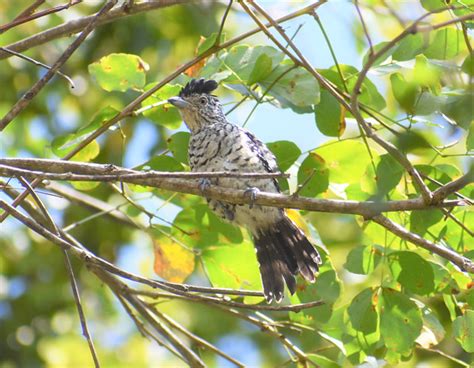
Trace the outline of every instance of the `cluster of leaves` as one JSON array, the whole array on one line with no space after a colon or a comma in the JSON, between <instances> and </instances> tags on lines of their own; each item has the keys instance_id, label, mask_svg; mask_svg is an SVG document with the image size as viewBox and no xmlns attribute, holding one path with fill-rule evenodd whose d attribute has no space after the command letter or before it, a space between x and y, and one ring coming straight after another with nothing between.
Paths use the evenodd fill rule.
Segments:
<instances>
[{"instance_id":1,"label":"cluster of leaves","mask_svg":"<svg viewBox=\"0 0 474 368\"><path fill-rule=\"evenodd\" d=\"M302 215L291 211L290 216L315 239L324 258L317 283L309 285L299 280L297 294L286 299L292 303L323 300L325 305L296 313L280 313L275 316L303 329L296 337L313 361L324 367L334 367L346 363L359 364L371 356L384 359L394 364L411 359L421 349L430 349L435 346L462 360L474 350L474 287L470 277L446 262L410 245L372 223L342 215L311 213ZM327 90L321 88L308 71L294 65L282 52L271 46L239 44L220 51L188 73L217 80L221 83L220 95L226 94L290 109L313 120L318 131L333 140L305 153L292 141L266 142L276 157L281 170L295 173L296 183L282 181L282 188L288 192L291 185L302 185L301 196L358 200L408 199L416 196L416 191L403 168L389 155L359 137L351 116ZM409 35L379 58L372 69L380 79L365 79L359 97L366 118L399 149L412 157L417 169L426 177L426 183L432 190L462 175L462 163L457 156L471 154L474 149L474 125L472 119L472 90L473 58L468 52L462 31L451 25L433 32ZM154 190L151 197L177 206L179 212L170 225L154 221L148 232L155 245L155 272L173 282L183 282L192 275L204 275L213 286L259 290L261 286L253 245L246 232L222 221L210 211L202 198ZM189 132L169 132L180 127L181 119L175 108L163 102L176 95L191 76L184 74L155 93L142 104L144 117L153 122L162 135L160 145L167 153L154 157L140 167L144 170L188 171L187 152ZM156 83L150 76L147 56L114 53L104 56L89 65L89 73L107 94L90 90L90 96L125 96L150 89ZM392 214L388 216L417 234L451 248L472 259L474 255L473 240L465 229L443 215L439 210ZM52 153L60 157L70 152L118 112L116 100L107 106L74 133L55 132L50 144ZM133 239L126 230L98 232L98 228L111 228L110 222L84 223L77 232L90 247L110 258L118 244ZM351 93L360 70L352 65L338 64L318 72L342 91ZM193 328L195 333L216 338L227 333L233 321L224 326L214 322L209 314L193 305ZM72 159L82 161L95 160L102 153L115 150L94 140ZM113 199L104 187L88 183L73 183L75 187L98 197ZM20 131L29 152L41 156L49 141L34 141ZM474 228L473 210L457 208L451 213L468 228ZM441 128L449 124L458 143L436 149L447 140ZM65 223L80 221L89 214L75 209L64 216ZM215 44L217 33L200 42L196 52L200 55ZM142 221L141 209L129 204L123 207L129 217ZM438 9L442 4L438 0L421 0L426 10ZM130 186L131 191L138 197L150 188ZM473 198L473 189L467 187L460 194ZM51 300L42 288L37 294L43 300ZM104 298L99 301L110 311L114 308ZM249 303L262 301L246 296L243 301ZM256 337L259 347L265 350L265 342ZM374 46L375 52L387 44L382 43ZM397 134L386 134L385 126ZM460 8L454 15L467 14ZM173 15L170 19L190 18ZM33 257L23 267L35 262ZM372 55L368 50L364 62ZM24 269L15 271L28 275Z\"/></svg>"},{"instance_id":2,"label":"cluster of leaves","mask_svg":"<svg viewBox=\"0 0 474 368\"><path fill-rule=\"evenodd\" d=\"M315 328L322 338L334 344L354 364L362 362L370 355L381 356L393 363L411 358L415 346L429 348L440 343L448 334L452 334L466 352L473 352L474 297L471 279L463 273L369 224L365 226L360 245L350 251L343 266L346 273L364 275L373 284L356 293L345 290L352 298L342 297L341 269L334 265L326 253L316 285L299 284L297 294L290 299L292 303L323 300L325 305L309 311L289 314L292 321ZM456 69L463 78L472 77L472 55L464 56L460 66L452 63L453 58L467 54L461 31L447 27L430 34L417 34L408 36L377 60L375 69L386 77L398 106L391 105L393 110L404 110L413 129L404 129L398 135L396 144L403 152L418 154L422 161L435 142L435 131L427 128L438 113L463 130L470 137L466 141L466 152L474 149L471 105L472 91L450 83L442 77ZM330 137L341 137L344 133L348 114L328 91L321 89L311 74L302 67L297 67L278 50L270 46L237 45L211 56L199 72L200 76L214 79L244 97L251 97L259 103L272 103L300 114L313 114L318 131ZM193 271L195 254L185 247L199 250L199 256L207 276L213 286L258 289L260 282L251 241L241 230L219 220L201 201L178 194L169 201L183 208L170 227L162 227L155 233L157 250L155 269L161 276L173 281L183 281ZM358 138L326 144L304 155L294 142L280 141L268 143L283 171L298 168L298 184L305 184L300 194L306 196L337 197L358 200L396 198L410 198L415 192L401 167L389 154L381 154ZM146 63L136 55L112 54L89 66L89 71L103 89L121 91L127 88L146 90L153 85L145 83ZM401 214L392 217L407 224L412 231L422 236L429 236L472 257L474 251L463 229L451 223L444 223L441 210L414 211L409 217ZM145 116L158 124L171 129L179 127L181 121L178 112L170 105L158 103L178 94L180 87L190 78L183 76L180 84L168 84L144 102L144 106L159 105L144 112ZM172 171L187 170L188 132L177 132L167 139L169 154L153 158L145 166L150 169ZM318 71L341 90L351 92L359 73L358 69L348 64ZM443 184L462 174L454 159L447 163L416 166L422 173ZM373 111L381 111L389 105L370 79L365 79L359 99L362 105ZM446 332L443 311L430 305L429 298L442 299L454 329ZM464 223L474 223L472 212L456 209L455 214L463 217ZM331 366L330 357L314 354L311 358L323 366ZM212 35L198 50L203 52L214 43L216 35ZM331 246L333 235L320 232L325 244ZM165 193L156 192L157 197L167 198ZM342 191L333 189L337 184L342 185ZM383 43L375 46L375 50L384 47ZM305 222L299 215L293 214L301 222ZM318 220L312 222L318 230Z\"/></svg>"}]
</instances>

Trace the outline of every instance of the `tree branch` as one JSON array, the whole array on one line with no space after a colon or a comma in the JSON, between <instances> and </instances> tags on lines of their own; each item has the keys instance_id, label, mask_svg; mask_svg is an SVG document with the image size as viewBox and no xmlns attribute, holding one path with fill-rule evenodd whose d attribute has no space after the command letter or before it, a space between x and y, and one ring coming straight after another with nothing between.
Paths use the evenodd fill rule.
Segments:
<instances>
[{"instance_id":1,"label":"tree branch","mask_svg":"<svg viewBox=\"0 0 474 368\"><path fill-rule=\"evenodd\" d=\"M178 192L197 195L233 203L249 203L253 201L241 190L212 186L204 192L200 190L197 182L185 178L207 177L207 175L216 173L179 173L179 178L172 178L177 173L158 172L154 171L144 172L121 168L116 166L55 160L35 159L20 159L0 158L0 176L20 176L37 179L80 181L111 182L123 182L147 186ZM256 195L255 204L276 207L301 209L310 211L354 214L366 217L371 217L382 212L405 211L435 208L449 208L466 205L464 200L447 200L427 205L422 198L418 198L405 200L380 202L374 201L359 202L350 200L320 199L274 193L260 192ZM27 169L33 167L54 172L36 171ZM248 174L232 173L235 177ZM12 166L6 166L10 164L21 167L20 169Z\"/></svg>"},{"instance_id":2,"label":"tree branch","mask_svg":"<svg viewBox=\"0 0 474 368\"><path fill-rule=\"evenodd\" d=\"M4 117L0 121L0 132L4 130L9 123L25 108L27 107L32 100L57 72L62 65L66 62L73 53L83 42L95 27L99 19L104 15L116 4L117 0L109 0L91 20L89 21L87 25L81 33L67 48L41 79L40 79L21 97Z\"/></svg>"},{"instance_id":3,"label":"tree branch","mask_svg":"<svg viewBox=\"0 0 474 368\"><path fill-rule=\"evenodd\" d=\"M448 260L459 267L462 271L466 271L470 273L474 273L474 263L467 258L460 255L454 251L448 248L440 246L425 239L416 234L410 232L403 227L382 215L378 215L371 218L371 220L382 226L399 237L408 241Z\"/></svg>"},{"instance_id":4,"label":"tree branch","mask_svg":"<svg viewBox=\"0 0 474 368\"><path fill-rule=\"evenodd\" d=\"M58 38L68 36L82 31L87 25L97 14L94 14L77 19L75 19L32 36L6 46L4 47L17 52L22 52L36 46L39 46ZM97 24L98 26L112 22L116 20L131 16L139 13L179 4L187 3L187 0L157 0L135 4L130 8L118 7L112 10L105 16L100 19ZM0 60L7 58L11 55L4 52L0 51Z\"/></svg>"}]
</instances>

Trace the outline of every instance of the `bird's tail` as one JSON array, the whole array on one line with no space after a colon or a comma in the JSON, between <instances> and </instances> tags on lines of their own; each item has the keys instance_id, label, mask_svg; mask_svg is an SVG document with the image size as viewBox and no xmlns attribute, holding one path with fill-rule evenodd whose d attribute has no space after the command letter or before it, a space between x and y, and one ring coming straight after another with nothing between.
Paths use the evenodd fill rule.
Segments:
<instances>
[{"instance_id":1,"label":"bird's tail","mask_svg":"<svg viewBox=\"0 0 474 368\"><path fill-rule=\"evenodd\" d=\"M321 262L320 255L304 234L289 218L285 216L273 226L254 235L254 240L258 261L260 265L260 270L265 297L269 303L274 299L278 302L283 298L284 281L292 295L296 291L296 281L295 277L300 273L307 281L315 282L315 273L317 273Z\"/></svg>"}]
</instances>

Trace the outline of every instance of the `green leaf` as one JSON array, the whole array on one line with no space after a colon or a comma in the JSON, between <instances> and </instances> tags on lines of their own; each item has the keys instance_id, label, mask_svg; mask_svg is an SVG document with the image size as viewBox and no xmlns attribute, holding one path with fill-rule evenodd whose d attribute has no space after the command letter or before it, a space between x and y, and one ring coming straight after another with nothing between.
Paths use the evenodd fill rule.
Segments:
<instances>
[{"instance_id":1,"label":"green leaf","mask_svg":"<svg viewBox=\"0 0 474 368\"><path fill-rule=\"evenodd\" d=\"M90 123L76 131L75 133L65 135L57 137L52 141L51 145L53 153L59 157L63 157L71 152L88 137L105 123L115 116L119 111L109 106L107 106L101 110L95 115ZM74 160L79 161L89 161L96 157L101 149L95 139L82 149L77 154L73 156Z\"/></svg>"},{"instance_id":2,"label":"green leaf","mask_svg":"<svg viewBox=\"0 0 474 368\"><path fill-rule=\"evenodd\" d=\"M430 46L423 52L425 56L431 59L440 59L445 60L453 58L460 53L465 51L466 47L464 41L462 31L458 30L454 28L446 28L435 31L430 42Z\"/></svg>"},{"instance_id":3,"label":"green leaf","mask_svg":"<svg viewBox=\"0 0 474 368\"><path fill-rule=\"evenodd\" d=\"M344 89L344 83L350 92L352 91L359 75L359 71L355 67L348 65L340 64L339 67L343 75L344 81L342 81L336 66L332 66L330 69L320 70L320 73L326 78L337 85L340 89ZM386 103L382 95L378 91L375 85L367 78L365 78L360 90L359 97L359 101L370 106L374 109L381 111L386 107Z\"/></svg>"},{"instance_id":4,"label":"green leaf","mask_svg":"<svg viewBox=\"0 0 474 368\"><path fill-rule=\"evenodd\" d=\"M143 112L144 116L156 123L171 129L178 129L182 122L182 119L176 107L168 103L164 103ZM167 84L142 102L143 107L166 101L170 98L178 95L182 87L179 85L175 85ZM154 84L150 84L145 87L145 90L149 90Z\"/></svg>"},{"instance_id":5,"label":"green leaf","mask_svg":"<svg viewBox=\"0 0 474 368\"><path fill-rule=\"evenodd\" d=\"M362 142L355 140L344 140L346 141L341 141L336 144L328 144L316 150L316 151L324 160L329 171L330 182L345 184L346 183L359 183L362 177L364 177L366 171L366 167L371 163L371 158L369 154L368 149Z\"/></svg>"},{"instance_id":6,"label":"green leaf","mask_svg":"<svg viewBox=\"0 0 474 368\"><path fill-rule=\"evenodd\" d=\"M329 185L329 173L323 158L314 152L310 152L301 165L298 171L298 185L305 185L300 191L299 194L303 196L313 197L320 193L326 191Z\"/></svg>"},{"instance_id":7,"label":"green leaf","mask_svg":"<svg viewBox=\"0 0 474 368\"><path fill-rule=\"evenodd\" d=\"M137 168L137 170L150 171L148 170L162 171L166 171L175 172L184 170L182 164L177 161L172 157L165 155L159 155L161 156L156 156Z\"/></svg>"},{"instance_id":8,"label":"green leaf","mask_svg":"<svg viewBox=\"0 0 474 368\"><path fill-rule=\"evenodd\" d=\"M412 211L410 215L410 231L416 233L421 236L423 236L429 228L440 221L443 217L443 213L439 210L432 209L434 210L420 210Z\"/></svg>"},{"instance_id":9,"label":"green leaf","mask_svg":"<svg viewBox=\"0 0 474 368\"><path fill-rule=\"evenodd\" d=\"M354 297L347 310L353 328L366 334L367 334L377 331L378 319L378 314L376 306L376 302L374 302L374 290L367 288Z\"/></svg>"},{"instance_id":10,"label":"green leaf","mask_svg":"<svg viewBox=\"0 0 474 368\"><path fill-rule=\"evenodd\" d=\"M336 362L322 355L316 354L307 354L307 357L319 367L324 368L337 368L341 366Z\"/></svg>"},{"instance_id":11,"label":"green leaf","mask_svg":"<svg viewBox=\"0 0 474 368\"><path fill-rule=\"evenodd\" d=\"M316 283L312 284L302 280L298 280L297 288L296 294L291 298L292 303L299 302L308 302L317 300L321 300L325 302L325 304L311 309L305 310L304 315L305 319L301 319L300 316L292 316L292 320L299 320L303 323L309 323L314 326L314 322L326 323L329 319L331 315L334 303L339 299L341 292L341 283L338 277L334 266L325 253L321 253L322 263Z\"/></svg>"},{"instance_id":12,"label":"green leaf","mask_svg":"<svg viewBox=\"0 0 474 368\"><path fill-rule=\"evenodd\" d=\"M374 53L377 52L386 46L389 42L382 42L378 44L377 44L371 48L367 51L363 58L363 63L362 63L364 66L372 55L371 52L373 50ZM382 56L378 57L376 61L373 64L374 67L379 65L383 63L387 58L391 56L395 49L395 46L393 46L387 50Z\"/></svg>"},{"instance_id":13,"label":"green leaf","mask_svg":"<svg viewBox=\"0 0 474 368\"><path fill-rule=\"evenodd\" d=\"M267 77L271 73L272 69L272 58L265 54L260 54L256 60L254 67L251 72L248 80L248 84L251 85L260 81Z\"/></svg>"},{"instance_id":14,"label":"green leaf","mask_svg":"<svg viewBox=\"0 0 474 368\"><path fill-rule=\"evenodd\" d=\"M218 33L214 32L210 36L206 38L202 38L197 50L197 54L199 55L203 53L215 45L217 39ZM221 43L225 41L225 33L221 33L219 43Z\"/></svg>"},{"instance_id":15,"label":"green leaf","mask_svg":"<svg viewBox=\"0 0 474 368\"><path fill-rule=\"evenodd\" d=\"M472 89L462 90L460 94L456 95L448 95L446 100L444 104L441 108L441 111L451 119L456 122L459 126L466 130L468 129L473 119L472 107L474 102L474 89L470 88Z\"/></svg>"},{"instance_id":16,"label":"green leaf","mask_svg":"<svg viewBox=\"0 0 474 368\"><path fill-rule=\"evenodd\" d=\"M402 132L397 135L396 141L396 145L401 151L406 152L412 152L418 150L429 149L431 148L430 143L426 137L422 134L427 132L420 130L416 131L412 129L408 130Z\"/></svg>"},{"instance_id":17,"label":"green leaf","mask_svg":"<svg viewBox=\"0 0 474 368\"><path fill-rule=\"evenodd\" d=\"M469 353L474 353L474 310L467 310L464 315L456 318L453 322L453 332L456 339L465 351Z\"/></svg>"},{"instance_id":18,"label":"green leaf","mask_svg":"<svg viewBox=\"0 0 474 368\"><path fill-rule=\"evenodd\" d=\"M474 150L474 122L471 122L468 134L466 140L466 150L469 151Z\"/></svg>"},{"instance_id":19,"label":"green leaf","mask_svg":"<svg viewBox=\"0 0 474 368\"><path fill-rule=\"evenodd\" d=\"M268 95L275 97L283 107L290 107L296 112L301 112L298 108L310 107L312 112L312 106L319 103L320 93L319 85L313 76L305 69L301 67L295 68L286 73L281 77L284 71L288 70L293 65L288 63L283 63L277 68L264 80L259 83L263 89L271 88L268 93Z\"/></svg>"},{"instance_id":20,"label":"green leaf","mask_svg":"<svg viewBox=\"0 0 474 368\"><path fill-rule=\"evenodd\" d=\"M404 173L404 169L390 154L385 154L381 156L376 169L376 176L377 194L379 198L382 198L398 185Z\"/></svg>"},{"instance_id":21,"label":"green leaf","mask_svg":"<svg viewBox=\"0 0 474 368\"><path fill-rule=\"evenodd\" d=\"M244 242L237 246L217 246L209 247L203 250L202 257L203 265L213 287L227 287L225 288L260 290L261 286L260 277L253 244L250 242Z\"/></svg>"},{"instance_id":22,"label":"green leaf","mask_svg":"<svg viewBox=\"0 0 474 368\"><path fill-rule=\"evenodd\" d=\"M299 148L294 142L282 140L282 141L271 142L266 144L270 151L275 155L278 167L279 167L280 171L284 172L289 169L298 158L301 154L301 150Z\"/></svg>"},{"instance_id":23,"label":"green leaf","mask_svg":"<svg viewBox=\"0 0 474 368\"><path fill-rule=\"evenodd\" d=\"M371 246L359 246L352 249L348 255L344 267L349 271L356 274L366 275L372 273L377 266L380 262L382 258L384 252L383 248L377 245Z\"/></svg>"},{"instance_id":24,"label":"green leaf","mask_svg":"<svg viewBox=\"0 0 474 368\"><path fill-rule=\"evenodd\" d=\"M142 60L139 56L130 54L121 54L110 54L89 65L88 69L90 74L94 77L102 89L109 91L119 91L123 92L130 89L141 89L144 87L146 79L146 72L149 68L148 64Z\"/></svg>"},{"instance_id":25,"label":"green leaf","mask_svg":"<svg viewBox=\"0 0 474 368\"><path fill-rule=\"evenodd\" d=\"M408 251L400 251L392 254L398 256L398 261L401 267L401 270L396 280L408 290L419 295L427 295L434 291L434 272L429 262L416 253Z\"/></svg>"},{"instance_id":26,"label":"green leaf","mask_svg":"<svg viewBox=\"0 0 474 368\"><path fill-rule=\"evenodd\" d=\"M421 0L421 4L423 7L424 8L429 11L437 10L442 8L447 7L447 5L446 0Z\"/></svg>"},{"instance_id":27,"label":"green leaf","mask_svg":"<svg viewBox=\"0 0 474 368\"><path fill-rule=\"evenodd\" d=\"M380 314L380 328L382 336L388 349L401 354L406 354L410 353L416 339L420 334L422 327L422 319L421 312L415 303L405 295L392 289L383 288L379 298Z\"/></svg>"},{"instance_id":28,"label":"green leaf","mask_svg":"<svg viewBox=\"0 0 474 368\"><path fill-rule=\"evenodd\" d=\"M263 67L268 64L267 58L271 60L271 65L277 65L284 59L284 54L272 47L268 46L259 46L251 47L247 45L239 45L231 48L224 57L224 65L228 68L236 75L229 76L226 80L227 83L243 83L250 85L249 81L260 73L264 73ZM260 60L261 64L258 71L254 71L256 67L257 61L263 54L267 56Z\"/></svg>"},{"instance_id":29,"label":"green leaf","mask_svg":"<svg viewBox=\"0 0 474 368\"><path fill-rule=\"evenodd\" d=\"M335 97L326 90L322 90L321 92L319 104L315 108L315 120L318 128L321 133L327 136L338 137L342 135L345 129L344 111Z\"/></svg>"},{"instance_id":30,"label":"green leaf","mask_svg":"<svg viewBox=\"0 0 474 368\"><path fill-rule=\"evenodd\" d=\"M461 68L464 72L471 76L474 76L474 56L473 54L469 54L464 61Z\"/></svg>"},{"instance_id":31,"label":"green leaf","mask_svg":"<svg viewBox=\"0 0 474 368\"><path fill-rule=\"evenodd\" d=\"M391 84L392 88L392 92L395 98L402 108L409 113L414 113L414 106L416 101L416 97L419 92L419 87L415 84L411 82L407 82L401 73L393 73L390 77Z\"/></svg>"},{"instance_id":32,"label":"green leaf","mask_svg":"<svg viewBox=\"0 0 474 368\"><path fill-rule=\"evenodd\" d=\"M429 308L425 307L422 312L423 324L423 328L421 333L417 339L416 338L416 343L420 345L425 348L429 348L440 343L444 339L446 332L443 326L439 320L433 312Z\"/></svg>"},{"instance_id":33,"label":"green leaf","mask_svg":"<svg viewBox=\"0 0 474 368\"><path fill-rule=\"evenodd\" d=\"M426 42L424 39L424 34L418 33L413 35L409 35L402 40L398 45L392 56L393 59L399 61L405 61L413 59L416 55L420 54L424 50L426 46Z\"/></svg>"},{"instance_id":34,"label":"green leaf","mask_svg":"<svg viewBox=\"0 0 474 368\"><path fill-rule=\"evenodd\" d=\"M188 165L188 145L190 137L190 132L178 132L173 135L167 139L168 148L172 153L174 158L178 161L187 165Z\"/></svg>"}]
</instances>

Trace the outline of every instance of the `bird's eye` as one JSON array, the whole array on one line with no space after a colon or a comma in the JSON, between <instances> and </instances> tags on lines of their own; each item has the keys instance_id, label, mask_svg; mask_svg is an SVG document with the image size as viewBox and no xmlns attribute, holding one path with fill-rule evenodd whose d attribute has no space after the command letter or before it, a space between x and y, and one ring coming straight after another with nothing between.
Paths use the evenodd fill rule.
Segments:
<instances>
[{"instance_id":1,"label":"bird's eye","mask_svg":"<svg viewBox=\"0 0 474 368\"><path fill-rule=\"evenodd\" d=\"M200 102L203 106L204 105L207 103L207 99L204 97L203 96L200 100Z\"/></svg>"}]
</instances>

